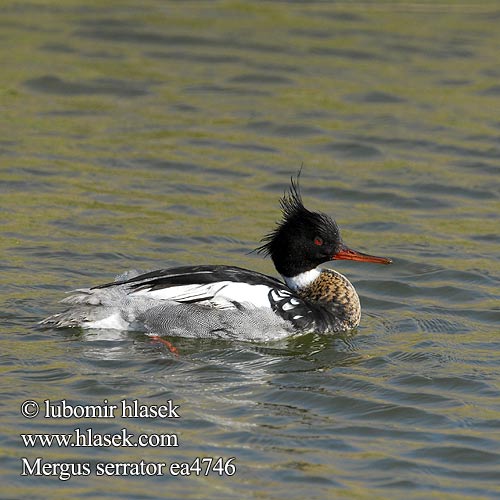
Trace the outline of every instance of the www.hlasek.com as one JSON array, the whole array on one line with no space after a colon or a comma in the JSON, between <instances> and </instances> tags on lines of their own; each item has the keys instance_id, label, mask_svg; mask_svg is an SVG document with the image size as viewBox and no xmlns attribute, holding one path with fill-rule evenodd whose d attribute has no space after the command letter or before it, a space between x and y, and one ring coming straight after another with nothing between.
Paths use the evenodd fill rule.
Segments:
<instances>
[{"instance_id":1,"label":"www.hlasek.com","mask_svg":"<svg viewBox=\"0 0 500 500\"><path fill-rule=\"evenodd\" d=\"M78 462L72 459L66 462L50 462L41 457L32 459L21 457L21 476L55 476L64 482L74 476L89 476L93 473L97 476L185 476L194 475L198 476L214 474L221 476L232 476L236 473L235 457L226 458L220 457L198 457L189 462L148 462L141 460L134 462ZM122 400L117 404L110 404L105 398L102 404L74 405L65 400L55 402L47 399L41 404L34 400L24 401L21 406L21 413L24 418L32 419L40 415L48 419L112 419L118 417L125 419L143 418L156 419L173 419L180 418L179 411L180 405L175 405L171 399L160 405L144 405L135 400ZM129 432L125 427L114 433L98 433L91 427L81 428L76 426L71 433L33 433L19 434L25 448L48 448L52 446L68 448L149 447L165 448L172 447L179 447L179 436L174 433L143 433L136 435Z\"/></svg>"}]
</instances>

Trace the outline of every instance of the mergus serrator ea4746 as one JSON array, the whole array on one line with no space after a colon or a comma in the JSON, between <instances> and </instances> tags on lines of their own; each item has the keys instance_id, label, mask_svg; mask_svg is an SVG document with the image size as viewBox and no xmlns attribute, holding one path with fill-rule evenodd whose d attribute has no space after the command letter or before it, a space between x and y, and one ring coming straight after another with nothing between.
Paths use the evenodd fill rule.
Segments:
<instances>
[{"instance_id":1,"label":"mergus serrator ea4746","mask_svg":"<svg viewBox=\"0 0 500 500\"><path fill-rule=\"evenodd\" d=\"M62 301L73 306L68 310L43 320L41 324L51 326L105 329L137 330L160 334L245 340L272 340L293 334L310 332L331 333L353 329L359 324L361 312L359 298L353 286L346 277L334 270L318 267L325 262L340 259L387 264L391 263L391 259L368 255L349 249L342 241L339 228L334 220L323 213L311 212L304 207L297 182L292 179L291 188L281 199L282 219L274 230L265 237L257 251L270 257L284 281L256 272L232 266L218 265L185 266L154 271L142 274L134 270L117 277L114 282L86 289L79 289Z\"/></svg>"}]
</instances>

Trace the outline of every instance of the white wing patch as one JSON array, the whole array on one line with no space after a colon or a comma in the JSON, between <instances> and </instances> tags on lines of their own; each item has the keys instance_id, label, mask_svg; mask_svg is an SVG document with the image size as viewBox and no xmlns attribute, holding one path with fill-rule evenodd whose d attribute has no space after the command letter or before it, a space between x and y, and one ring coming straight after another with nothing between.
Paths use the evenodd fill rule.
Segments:
<instances>
[{"instance_id":1,"label":"white wing patch","mask_svg":"<svg viewBox=\"0 0 500 500\"><path fill-rule=\"evenodd\" d=\"M253 285L245 283L229 281L221 281L216 283L204 284L197 284L168 287L156 290L143 289L130 293L131 296L142 296L153 299L160 300L180 302L191 302L206 303L218 308L227 308L236 309L234 301L247 307L260 308L270 308L270 304L268 295L271 288L266 285Z\"/></svg>"}]
</instances>

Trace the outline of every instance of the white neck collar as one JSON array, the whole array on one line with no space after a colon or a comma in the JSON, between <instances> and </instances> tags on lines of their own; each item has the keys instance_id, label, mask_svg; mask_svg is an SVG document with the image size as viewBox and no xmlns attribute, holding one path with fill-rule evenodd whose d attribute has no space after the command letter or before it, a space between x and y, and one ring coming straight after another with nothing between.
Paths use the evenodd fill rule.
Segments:
<instances>
[{"instance_id":1,"label":"white neck collar","mask_svg":"<svg viewBox=\"0 0 500 500\"><path fill-rule=\"evenodd\" d=\"M309 270L292 277L283 276L285 282L289 288L295 291L305 288L320 276L321 272L320 268L314 268L316 269Z\"/></svg>"}]
</instances>

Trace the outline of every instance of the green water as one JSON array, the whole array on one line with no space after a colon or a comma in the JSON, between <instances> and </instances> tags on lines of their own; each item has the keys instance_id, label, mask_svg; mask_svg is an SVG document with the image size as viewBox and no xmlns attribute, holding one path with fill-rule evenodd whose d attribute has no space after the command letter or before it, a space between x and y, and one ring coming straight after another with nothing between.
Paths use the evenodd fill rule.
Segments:
<instances>
[{"instance_id":1,"label":"green water","mask_svg":"<svg viewBox=\"0 0 500 500\"><path fill-rule=\"evenodd\" d=\"M498 60L500 10L496 2L459 3L193 2L81 2L4 1L0 23L2 75L0 86L0 189L2 294L0 460L2 498L337 498L480 499L499 498L500 431L498 338L500 95ZM345 240L352 248L395 259L390 268L344 262L335 266L356 285L364 310L359 330L340 337L303 336L279 343L261 344L169 338L180 353L176 356L163 344L136 333L39 330L35 322L61 309L58 302L69 289L106 282L127 268L152 269L194 263L232 264L275 275L271 262L251 253L279 217L278 199L302 164L302 192L307 207L335 216ZM153 406L171 400L180 405L180 419L26 419L19 414L22 401L67 400L79 405L117 403L125 398ZM76 427L91 428L97 433L177 433L179 447L24 447L19 433L72 433ZM196 457L235 458L236 472L231 476L96 476L98 462L192 462ZM22 459L91 464L92 474L61 481L55 477L21 476Z\"/></svg>"}]
</instances>

